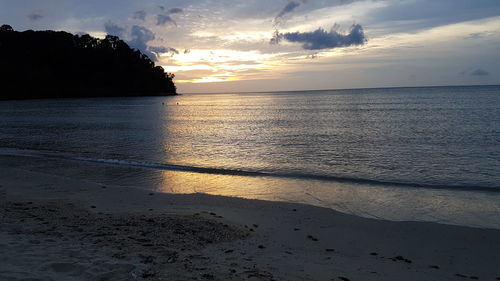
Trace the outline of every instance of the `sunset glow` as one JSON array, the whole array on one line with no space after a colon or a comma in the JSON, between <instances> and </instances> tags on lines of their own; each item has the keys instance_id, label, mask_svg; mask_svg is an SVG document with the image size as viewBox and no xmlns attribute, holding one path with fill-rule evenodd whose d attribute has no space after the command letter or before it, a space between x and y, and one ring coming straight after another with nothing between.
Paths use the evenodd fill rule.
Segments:
<instances>
[{"instance_id":1,"label":"sunset glow","mask_svg":"<svg viewBox=\"0 0 500 281\"><path fill-rule=\"evenodd\" d=\"M18 11L24 11L25 17L12 17L2 9L0 15L19 29L62 29L74 32L87 33L102 38L107 34L117 35L152 58L168 72L176 75L176 82L180 92L271 90L290 89L318 89L363 87L474 84L500 84L500 65L494 62L500 47L500 8L498 2L487 0L473 5L464 0L435 2L430 0L378 1L363 0L359 1L216 1L206 0L189 3L182 1L119 2L113 0L98 9L80 3L81 9L88 12L79 16L69 16L80 11L60 13L58 5L43 5L36 1L28 1L30 5L4 1L4 6L13 6ZM476 70L489 75L471 75ZM118 4L122 9L114 13ZM157 21L160 15L164 21Z\"/></svg>"}]
</instances>

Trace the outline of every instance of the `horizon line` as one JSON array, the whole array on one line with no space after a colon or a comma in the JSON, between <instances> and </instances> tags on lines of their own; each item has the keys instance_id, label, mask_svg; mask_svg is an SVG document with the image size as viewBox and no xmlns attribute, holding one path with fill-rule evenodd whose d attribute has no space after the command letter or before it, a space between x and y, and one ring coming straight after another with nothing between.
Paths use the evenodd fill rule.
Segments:
<instances>
[{"instance_id":1,"label":"horizon line","mask_svg":"<svg viewBox=\"0 0 500 281\"><path fill-rule=\"evenodd\" d=\"M358 90L381 89L387 89L410 88L428 88L451 87L483 87L500 86L500 84L469 84L467 85L436 85L414 86L397 86L375 87L370 87L348 88L324 89L312 89L290 90L281 90L259 91L224 91L202 92L186 92L178 93L179 95L188 94L238 94L261 93L272 93L293 92L297 92L320 91L333 91L354 90Z\"/></svg>"}]
</instances>

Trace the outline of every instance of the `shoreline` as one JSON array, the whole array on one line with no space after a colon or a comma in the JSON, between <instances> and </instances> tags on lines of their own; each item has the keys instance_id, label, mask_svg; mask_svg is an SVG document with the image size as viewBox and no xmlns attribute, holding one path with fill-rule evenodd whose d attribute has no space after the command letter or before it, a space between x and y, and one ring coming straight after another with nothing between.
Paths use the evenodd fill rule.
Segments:
<instances>
[{"instance_id":1,"label":"shoreline","mask_svg":"<svg viewBox=\"0 0 500 281\"><path fill-rule=\"evenodd\" d=\"M0 173L0 200L2 211L0 280L21 280L34 277L40 280L86 280L100 278L104 280L381 280L459 280L463 279L496 280L500 277L497 262L500 258L500 231L423 222L399 222L370 219L340 213L334 210L295 203L275 202L200 194L169 194L103 184L43 173L3 164ZM60 217L61 213L65 216L76 214L95 222L88 225L77 219L62 224ZM107 228L110 222L120 225L128 222L136 227L127 231ZM98 238L80 241L75 225L83 225L82 232ZM50 230L40 233L31 231L43 226ZM206 238L207 232L224 239ZM163 228L153 228L160 225L157 220L167 225ZM168 243L163 240L157 237L169 237ZM116 242L110 242L98 236L104 234L105 238ZM18 220L23 213L25 222ZM143 238L152 242L136 241ZM112 247L130 250L119 251ZM158 246L161 241L166 245Z\"/></svg>"}]
</instances>

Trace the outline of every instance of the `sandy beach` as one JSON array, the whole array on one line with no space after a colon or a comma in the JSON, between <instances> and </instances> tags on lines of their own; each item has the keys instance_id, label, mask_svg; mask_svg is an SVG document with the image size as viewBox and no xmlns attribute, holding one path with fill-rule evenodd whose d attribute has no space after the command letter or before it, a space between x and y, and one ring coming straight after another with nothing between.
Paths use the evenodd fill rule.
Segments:
<instances>
[{"instance_id":1,"label":"sandy beach","mask_svg":"<svg viewBox=\"0 0 500 281\"><path fill-rule=\"evenodd\" d=\"M337 212L333 210L298 204L260 201L199 194L178 195L149 192L139 188L126 188L37 171L22 163L22 157L0 156L0 280L500 280L500 231L420 222L394 222L362 218Z\"/></svg>"}]
</instances>

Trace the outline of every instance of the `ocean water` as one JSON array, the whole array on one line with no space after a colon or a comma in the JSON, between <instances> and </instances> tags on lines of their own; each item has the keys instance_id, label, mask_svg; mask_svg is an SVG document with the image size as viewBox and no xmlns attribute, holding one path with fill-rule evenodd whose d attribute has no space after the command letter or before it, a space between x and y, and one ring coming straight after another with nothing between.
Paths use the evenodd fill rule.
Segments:
<instances>
[{"instance_id":1,"label":"ocean water","mask_svg":"<svg viewBox=\"0 0 500 281\"><path fill-rule=\"evenodd\" d=\"M474 226L500 228L500 86L473 86L469 87L437 87L222 94L187 94L169 97L38 100L0 102L0 154L68 161L74 164L61 166L57 173L127 186L137 186L158 191L187 193L196 192L271 200L299 202L321 206L368 217L397 220L421 220Z\"/></svg>"}]
</instances>

